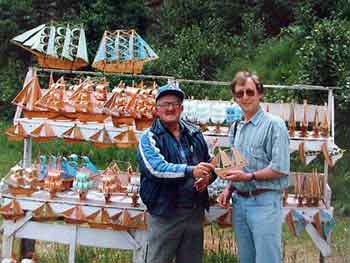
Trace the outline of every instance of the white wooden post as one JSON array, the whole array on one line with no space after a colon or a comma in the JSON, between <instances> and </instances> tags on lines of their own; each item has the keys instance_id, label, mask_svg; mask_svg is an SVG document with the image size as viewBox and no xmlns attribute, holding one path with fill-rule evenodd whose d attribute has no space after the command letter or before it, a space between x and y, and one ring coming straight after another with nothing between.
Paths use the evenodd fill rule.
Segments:
<instances>
[{"instance_id":1,"label":"white wooden post","mask_svg":"<svg viewBox=\"0 0 350 263\"><path fill-rule=\"evenodd\" d=\"M78 225L74 225L74 228L73 233L71 237L72 238L69 245L69 258L68 262L70 263L74 263L75 261L75 254L77 239L78 229Z\"/></svg>"},{"instance_id":2,"label":"white wooden post","mask_svg":"<svg viewBox=\"0 0 350 263\"><path fill-rule=\"evenodd\" d=\"M11 258L12 252L12 246L14 238L13 235L8 236L5 232L6 230L6 222L4 225L4 232L2 238L2 258Z\"/></svg>"},{"instance_id":3,"label":"white wooden post","mask_svg":"<svg viewBox=\"0 0 350 263\"><path fill-rule=\"evenodd\" d=\"M23 160L23 165L26 169L27 168L31 167L32 159L32 138L30 137L24 139L24 143Z\"/></svg>"}]
</instances>

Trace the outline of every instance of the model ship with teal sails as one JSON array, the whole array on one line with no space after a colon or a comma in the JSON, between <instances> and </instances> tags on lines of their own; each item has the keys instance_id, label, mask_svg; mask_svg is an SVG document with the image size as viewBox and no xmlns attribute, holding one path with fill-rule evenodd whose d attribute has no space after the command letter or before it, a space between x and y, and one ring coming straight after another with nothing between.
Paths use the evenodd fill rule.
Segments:
<instances>
[{"instance_id":1,"label":"model ship with teal sails","mask_svg":"<svg viewBox=\"0 0 350 263\"><path fill-rule=\"evenodd\" d=\"M145 63L152 60L158 59L157 55L149 45L145 42L141 36L137 34L135 30L117 30L115 31L105 31L93 62L92 67L105 72L128 73L137 74L141 73Z\"/></svg>"},{"instance_id":2,"label":"model ship with teal sails","mask_svg":"<svg viewBox=\"0 0 350 263\"><path fill-rule=\"evenodd\" d=\"M40 66L44 68L50 68L74 70L87 66L89 64L88 59L85 33L82 26L75 26L68 24L58 24L53 23L49 24L43 24L35 28L25 32L13 38L11 42L25 49L35 55Z\"/></svg>"}]
</instances>

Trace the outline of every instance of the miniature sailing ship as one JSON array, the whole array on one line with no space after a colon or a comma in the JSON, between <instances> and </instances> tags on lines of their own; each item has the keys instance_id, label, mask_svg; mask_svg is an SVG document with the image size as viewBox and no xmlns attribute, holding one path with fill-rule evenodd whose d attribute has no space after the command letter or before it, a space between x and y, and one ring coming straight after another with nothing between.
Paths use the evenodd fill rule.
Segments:
<instances>
[{"instance_id":1,"label":"miniature sailing ship","mask_svg":"<svg viewBox=\"0 0 350 263\"><path fill-rule=\"evenodd\" d=\"M81 207L82 206L75 206L63 212L62 214L66 223L73 224L81 224L86 223L87 219Z\"/></svg>"},{"instance_id":2,"label":"miniature sailing ship","mask_svg":"<svg viewBox=\"0 0 350 263\"><path fill-rule=\"evenodd\" d=\"M35 55L40 66L44 68L51 68L75 70L84 67L88 65L88 60L86 42L85 33L82 26L63 25L57 24L43 24L35 28L25 32L13 38L11 41L15 44L25 49Z\"/></svg>"},{"instance_id":3,"label":"miniature sailing ship","mask_svg":"<svg viewBox=\"0 0 350 263\"><path fill-rule=\"evenodd\" d=\"M293 137L295 136L296 126L296 120L294 104L292 104L294 103L290 104L290 114L288 122L288 126L289 136Z\"/></svg>"},{"instance_id":4,"label":"miniature sailing ship","mask_svg":"<svg viewBox=\"0 0 350 263\"><path fill-rule=\"evenodd\" d=\"M105 31L101 41L96 55L93 62L92 67L96 68L104 72L129 73L138 74L142 72L143 66L146 62L157 59L159 58L149 45L143 40L141 36L137 34L135 30L118 30L114 31Z\"/></svg>"},{"instance_id":5,"label":"miniature sailing ship","mask_svg":"<svg viewBox=\"0 0 350 263\"><path fill-rule=\"evenodd\" d=\"M126 192L126 188L128 181L128 177L126 181L125 178L125 173L123 173L115 162L112 162L106 169L106 170L101 173L101 177L99 186L98 187L99 189L104 195L106 203L109 203L111 198L112 194L117 192L121 193L125 193Z\"/></svg>"},{"instance_id":6,"label":"miniature sailing ship","mask_svg":"<svg viewBox=\"0 0 350 263\"><path fill-rule=\"evenodd\" d=\"M49 124L45 122L35 129L30 133L30 136L34 138L32 139L37 142L46 142L50 140L55 138L56 136L54 131Z\"/></svg>"},{"instance_id":7,"label":"miniature sailing ship","mask_svg":"<svg viewBox=\"0 0 350 263\"><path fill-rule=\"evenodd\" d=\"M138 142L137 138L133 130L128 128L127 130L120 133L113 138L113 141L117 147L122 148L127 148L136 146Z\"/></svg>"},{"instance_id":8,"label":"miniature sailing ship","mask_svg":"<svg viewBox=\"0 0 350 263\"><path fill-rule=\"evenodd\" d=\"M83 122L91 121L102 122L109 116L104 113L103 105L104 101L100 99L102 99L100 94L98 93L100 101L96 98L96 93L94 90L94 83L88 77L85 81L78 85L69 98L70 103L74 106L76 114L76 118ZM98 91L101 92L101 85ZM108 90L103 86L106 92Z\"/></svg>"},{"instance_id":9,"label":"miniature sailing ship","mask_svg":"<svg viewBox=\"0 0 350 263\"><path fill-rule=\"evenodd\" d=\"M146 212L141 213L134 216L131 215L127 210L128 209L123 209L123 211L115 215L115 220L113 225L112 226L113 229L118 231L130 229L146 229L147 225Z\"/></svg>"},{"instance_id":10,"label":"miniature sailing ship","mask_svg":"<svg viewBox=\"0 0 350 263\"><path fill-rule=\"evenodd\" d=\"M61 171L57 169L50 169L49 168L47 177L45 180L44 185L44 189L49 192L51 198L55 197L57 192L59 192L63 190L64 188L63 184L63 180L61 177Z\"/></svg>"},{"instance_id":11,"label":"miniature sailing ship","mask_svg":"<svg viewBox=\"0 0 350 263\"><path fill-rule=\"evenodd\" d=\"M312 136L316 138L318 138L320 135L320 127L319 114L317 108L315 111L313 125L313 131Z\"/></svg>"},{"instance_id":12,"label":"miniature sailing ship","mask_svg":"<svg viewBox=\"0 0 350 263\"><path fill-rule=\"evenodd\" d=\"M48 90L38 100L35 104L38 107L45 110L47 116L42 116L51 119L67 119L71 120L76 118L75 108L68 100L68 96L66 90L66 83L63 77L62 77L54 83L53 80L50 80L51 84L49 84ZM38 112L31 112L32 115L36 116ZM40 112L42 115L44 113Z\"/></svg>"},{"instance_id":13,"label":"miniature sailing ship","mask_svg":"<svg viewBox=\"0 0 350 263\"><path fill-rule=\"evenodd\" d=\"M151 89L147 89L143 88L143 82L141 82L140 87L141 85L140 90L136 97L135 107L134 112L135 110L135 126L137 130L143 130L151 126L152 123L154 119L155 106L155 94L157 90L157 86L155 82L154 81L153 86Z\"/></svg>"},{"instance_id":14,"label":"miniature sailing ship","mask_svg":"<svg viewBox=\"0 0 350 263\"><path fill-rule=\"evenodd\" d=\"M33 211L33 219L36 221L50 221L55 220L59 218L59 215L56 214L51 207L49 203L45 202L45 203Z\"/></svg>"},{"instance_id":15,"label":"miniature sailing ship","mask_svg":"<svg viewBox=\"0 0 350 263\"><path fill-rule=\"evenodd\" d=\"M63 133L62 136L64 140L65 143L74 144L81 143L83 140L84 142L84 137L80 129L77 125L78 124L74 124L74 126Z\"/></svg>"},{"instance_id":16,"label":"miniature sailing ship","mask_svg":"<svg viewBox=\"0 0 350 263\"><path fill-rule=\"evenodd\" d=\"M308 101L304 100L304 106L303 119L300 124L300 137L307 137L308 135L308 128L307 111L307 102Z\"/></svg>"},{"instance_id":17,"label":"miniature sailing ship","mask_svg":"<svg viewBox=\"0 0 350 263\"><path fill-rule=\"evenodd\" d=\"M321 136L326 137L330 136L329 135L329 123L328 114L327 105L325 105L325 109L322 121L320 126L320 130Z\"/></svg>"},{"instance_id":18,"label":"miniature sailing ship","mask_svg":"<svg viewBox=\"0 0 350 263\"><path fill-rule=\"evenodd\" d=\"M90 227L95 228L104 229L108 228L112 228L113 223L116 218L116 217L120 216L118 214L113 216L111 216L105 208L101 208L92 214L86 217L86 219Z\"/></svg>"},{"instance_id":19,"label":"miniature sailing ship","mask_svg":"<svg viewBox=\"0 0 350 263\"><path fill-rule=\"evenodd\" d=\"M306 200L306 205L309 206L319 206L319 201L321 200L322 196L321 178L318 173L316 169L313 169L312 173L305 178L304 189L304 197Z\"/></svg>"},{"instance_id":20,"label":"miniature sailing ship","mask_svg":"<svg viewBox=\"0 0 350 263\"><path fill-rule=\"evenodd\" d=\"M119 127L123 125L129 126L134 124L135 113L134 111L136 100L136 92L133 93L127 92L127 88L123 82L120 82L117 88L114 89L110 98L105 104L104 107L107 111L110 116L111 114L113 124L115 127Z\"/></svg>"},{"instance_id":21,"label":"miniature sailing ship","mask_svg":"<svg viewBox=\"0 0 350 263\"><path fill-rule=\"evenodd\" d=\"M322 188L323 190L322 184L323 176L318 173L316 169L313 169L312 173L297 173L295 176L295 183L294 185L295 197L298 201L298 206L300 207L304 206L304 200L306 205L307 206L319 206L319 202L322 198L323 193Z\"/></svg>"},{"instance_id":22,"label":"miniature sailing ship","mask_svg":"<svg viewBox=\"0 0 350 263\"><path fill-rule=\"evenodd\" d=\"M10 169L10 174L8 180L6 181L8 184L8 190L11 194L16 195L25 195L29 196L38 189L38 176L37 172L35 168L25 168L25 169L17 165Z\"/></svg>"},{"instance_id":23,"label":"miniature sailing ship","mask_svg":"<svg viewBox=\"0 0 350 263\"><path fill-rule=\"evenodd\" d=\"M8 140L13 141L20 141L27 137L28 137L28 135L24 129L23 125L19 122L13 126L7 129L6 132L8 139Z\"/></svg>"},{"instance_id":24,"label":"miniature sailing ship","mask_svg":"<svg viewBox=\"0 0 350 263\"><path fill-rule=\"evenodd\" d=\"M294 189L295 197L298 201L298 205L299 207L303 206L303 200L304 196L303 195L304 191L303 190L304 178L304 174L299 174L298 172L295 176Z\"/></svg>"},{"instance_id":25,"label":"miniature sailing ship","mask_svg":"<svg viewBox=\"0 0 350 263\"><path fill-rule=\"evenodd\" d=\"M5 205L0 208L0 214L7 220L16 220L24 216L24 212L19 203L14 199L11 202Z\"/></svg>"},{"instance_id":26,"label":"miniature sailing ship","mask_svg":"<svg viewBox=\"0 0 350 263\"><path fill-rule=\"evenodd\" d=\"M31 67L27 73L22 89L16 96L12 101L12 103L23 109L24 116L29 118L36 117L45 117L49 116L49 112L36 104L40 98L42 94L41 93L41 89L39 81L36 72Z\"/></svg>"},{"instance_id":27,"label":"miniature sailing ship","mask_svg":"<svg viewBox=\"0 0 350 263\"><path fill-rule=\"evenodd\" d=\"M229 171L233 169L241 169L247 165L247 163L243 156L240 153L236 148L232 148L231 151L231 157L229 157L228 152L224 151L219 148L219 152L218 153L215 157L212 162L215 166L219 165L221 167L219 168L215 168L215 171L218 176L224 179Z\"/></svg>"},{"instance_id":28,"label":"miniature sailing ship","mask_svg":"<svg viewBox=\"0 0 350 263\"><path fill-rule=\"evenodd\" d=\"M113 145L108 132L104 126L103 128L96 133L92 135L89 139L92 141L94 146L98 148L105 148L110 147Z\"/></svg>"}]
</instances>

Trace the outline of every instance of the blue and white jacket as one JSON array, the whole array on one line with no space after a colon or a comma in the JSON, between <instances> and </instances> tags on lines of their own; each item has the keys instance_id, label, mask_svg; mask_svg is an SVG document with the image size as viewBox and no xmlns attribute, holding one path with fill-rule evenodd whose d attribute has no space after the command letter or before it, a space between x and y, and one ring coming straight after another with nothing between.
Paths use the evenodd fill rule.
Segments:
<instances>
[{"instance_id":1,"label":"blue and white jacket","mask_svg":"<svg viewBox=\"0 0 350 263\"><path fill-rule=\"evenodd\" d=\"M153 215L166 216L171 216L177 207L198 207L209 208L208 191L198 193L194 187L194 179L192 175L193 167L200 162L209 162L210 158L207 145L201 132L194 126L182 120L180 122L181 131L180 144L175 138L163 125L158 117L153 123L151 128L146 130L141 136L139 142L137 158L141 175L141 184L140 195L149 212ZM216 175L212 172L210 183L216 179Z\"/></svg>"}]
</instances>

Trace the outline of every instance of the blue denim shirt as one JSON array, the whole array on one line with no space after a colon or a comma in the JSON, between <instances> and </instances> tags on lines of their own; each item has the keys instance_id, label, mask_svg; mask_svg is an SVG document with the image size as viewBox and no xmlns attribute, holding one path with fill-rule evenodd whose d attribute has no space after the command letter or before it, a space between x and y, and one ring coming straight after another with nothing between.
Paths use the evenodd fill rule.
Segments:
<instances>
[{"instance_id":1,"label":"blue denim shirt","mask_svg":"<svg viewBox=\"0 0 350 263\"><path fill-rule=\"evenodd\" d=\"M233 184L240 191L250 191L256 189L273 189L280 190L288 187L288 176L290 172L290 156L288 147L289 143L288 130L283 120L278 117L265 112L260 108L256 114L247 122L239 121L237 128L235 138L233 132L234 128L234 124L230 127L229 136L231 145L239 150L246 160L248 164L243 170L250 173L268 167L275 171L285 174L286 175L275 179L261 181L239 182Z\"/></svg>"}]
</instances>

